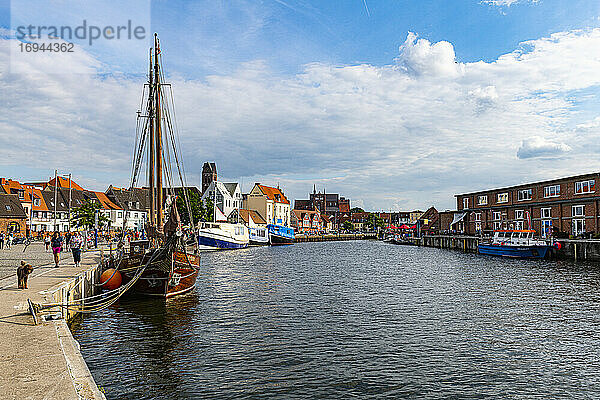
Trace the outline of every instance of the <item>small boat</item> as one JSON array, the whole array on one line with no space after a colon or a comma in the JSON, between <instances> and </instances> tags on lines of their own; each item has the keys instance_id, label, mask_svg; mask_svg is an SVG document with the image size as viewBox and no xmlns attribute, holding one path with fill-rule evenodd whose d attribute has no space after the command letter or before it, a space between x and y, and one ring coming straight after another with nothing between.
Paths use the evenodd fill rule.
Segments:
<instances>
[{"instance_id":1,"label":"small boat","mask_svg":"<svg viewBox=\"0 0 600 400\"><path fill-rule=\"evenodd\" d=\"M216 222L201 222L197 233L198 239L198 250L238 249L247 247L249 243L249 232L245 225L238 223Z\"/></svg>"},{"instance_id":2,"label":"small boat","mask_svg":"<svg viewBox=\"0 0 600 400\"><path fill-rule=\"evenodd\" d=\"M478 246L478 252L481 254L515 258L521 258L538 259L545 258L552 246L545 240L534 237L535 230L498 230L494 231L494 236L490 239L484 242L482 241Z\"/></svg>"},{"instance_id":3,"label":"small boat","mask_svg":"<svg viewBox=\"0 0 600 400\"><path fill-rule=\"evenodd\" d=\"M249 227L249 241L251 245L269 245L269 238L268 229L265 227Z\"/></svg>"},{"instance_id":4,"label":"small boat","mask_svg":"<svg viewBox=\"0 0 600 400\"><path fill-rule=\"evenodd\" d=\"M295 236L294 235L294 229L280 225L272 224L268 224L267 227L269 235L269 240L272 246L273 245L293 244Z\"/></svg>"}]
</instances>

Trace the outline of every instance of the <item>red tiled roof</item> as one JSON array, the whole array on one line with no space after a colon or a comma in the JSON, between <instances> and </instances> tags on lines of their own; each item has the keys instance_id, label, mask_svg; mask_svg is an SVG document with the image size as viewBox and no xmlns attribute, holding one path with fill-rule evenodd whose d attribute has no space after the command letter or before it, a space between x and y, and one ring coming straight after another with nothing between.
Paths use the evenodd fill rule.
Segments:
<instances>
[{"instance_id":1,"label":"red tiled roof","mask_svg":"<svg viewBox=\"0 0 600 400\"><path fill-rule=\"evenodd\" d=\"M247 224L249 221L249 215L256 224L266 224L266 222L259 213L254 210L239 209L240 215L240 216Z\"/></svg>"},{"instance_id":2,"label":"red tiled roof","mask_svg":"<svg viewBox=\"0 0 600 400\"><path fill-rule=\"evenodd\" d=\"M69 179L62 177L58 176L58 187L67 188L69 188ZM71 181L71 188L77 190L81 190L83 191L84 189L72 180ZM55 186L55 179L53 178L48 182L47 186Z\"/></svg>"},{"instance_id":3,"label":"red tiled roof","mask_svg":"<svg viewBox=\"0 0 600 400\"><path fill-rule=\"evenodd\" d=\"M115 210L119 210L122 209L110 200L108 198L105 193L101 192L95 192L94 190L93 194L94 193L102 205L104 209Z\"/></svg>"},{"instance_id":4,"label":"red tiled roof","mask_svg":"<svg viewBox=\"0 0 600 400\"><path fill-rule=\"evenodd\" d=\"M264 194L272 201L284 204L290 204L289 200L288 200L280 189L266 186L258 184L258 186L263 193ZM278 201L276 195L279 195L279 199Z\"/></svg>"}]
</instances>

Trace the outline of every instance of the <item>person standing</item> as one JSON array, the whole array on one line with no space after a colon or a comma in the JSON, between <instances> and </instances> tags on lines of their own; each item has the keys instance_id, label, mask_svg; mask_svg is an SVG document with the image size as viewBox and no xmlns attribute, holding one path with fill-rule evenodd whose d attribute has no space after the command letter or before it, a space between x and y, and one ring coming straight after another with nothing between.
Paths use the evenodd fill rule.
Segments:
<instances>
[{"instance_id":1,"label":"person standing","mask_svg":"<svg viewBox=\"0 0 600 400\"><path fill-rule=\"evenodd\" d=\"M63 239L59 232L55 231L52 237L51 241L51 245L54 257L55 267L58 268L60 259L60 254L62 250Z\"/></svg>"},{"instance_id":2,"label":"person standing","mask_svg":"<svg viewBox=\"0 0 600 400\"><path fill-rule=\"evenodd\" d=\"M76 268L80 266L81 258L81 249L83 242L83 240L81 236L77 232L71 237L70 244L72 253Z\"/></svg>"},{"instance_id":3,"label":"person standing","mask_svg":"<svg viewBox=\"0 0 600 400\"><path fill-rule=\"evenodd\" d=\"M48 252L50 247L51 241L50 237L46 234L44 237L45 251Z\"/></svg>"},{"instance_id":4,"label":"person standing","mask_svg":"<svg viewBox=\"0 0 600 400\"><path fill-rule=\"evenodd\" d=\"M13 237L12 232L8 232L6 238L6 247L7 249L11 249L12 245Z\"/></svg>"},{"instance_id":5,"label":"person standing","mask_svg":"<svg viewBox=\"0 0 600 400\"><path fill-rule=\"evenodd\" d=\"M4 233L0 231L0 249L3 249L4 247Z\"/></svg>"}]
</instances>

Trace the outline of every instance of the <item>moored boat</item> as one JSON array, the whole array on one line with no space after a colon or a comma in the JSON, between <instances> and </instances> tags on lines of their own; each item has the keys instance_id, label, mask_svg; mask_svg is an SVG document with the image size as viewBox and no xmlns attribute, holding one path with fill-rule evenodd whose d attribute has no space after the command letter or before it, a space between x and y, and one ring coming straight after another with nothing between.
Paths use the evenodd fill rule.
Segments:
<instances>
[{"instance_id":1,"label":"moored boat","mask_svg":"<svg viewBox=\"0 0 600 400\"><path fill-rule=\"evenodd\" d=\"M280 225L274 224L268 224L267 226L269 237L270 244L274 245L293 244L295 235L294 234L294 229Z\"/></svg>"},{"instance_id":2,"label":"moored boat","mask_svg":"<svg viewBox=\"0 0 600 400\"><path fill-rule=\"evenodd\" d=\"M249 234L248 229L245 225L237 223L217 222L202 222L199 224L198 235L198 250L238 249L247 247L249 243Z\"/></svg>"},{"instance_id":3,"label":"moored boat","mask_svg":"<svg viewBox=\"0 0 600 400\"><path fill-rule=\"evenodd\" d=\"M265 245L269 244L269 238L268 229L265 227L259 226L261 227L252 227L248 228L249 230L249 241L251 245Z\"/></svg>"},{"instance_id":4,"label":"moored boat","mask_svg":"<svg viewBox=\"0 0 600 400\"><path fill-rule=\"evenodd\" d=\"M552 247L546 240L534 238L535 230L496 230L494 235L490 240L482 241L478 246L478 251L480 254L515 258L529 258L536 259L545 258Z\"/></svg>"}]
</instances>

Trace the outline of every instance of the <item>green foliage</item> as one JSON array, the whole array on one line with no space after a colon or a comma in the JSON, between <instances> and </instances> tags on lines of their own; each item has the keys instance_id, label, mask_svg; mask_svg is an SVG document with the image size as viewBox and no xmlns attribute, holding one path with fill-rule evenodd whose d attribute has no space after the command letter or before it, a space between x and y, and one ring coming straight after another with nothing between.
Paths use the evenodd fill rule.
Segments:
<instances>
[{"instance_id":1,"label":"green foliage","mask_svg":"<svg viewBox=\"0 0 600 400\"><path fill-rule=\"evenodd\" d=\"M353 224L349 221L344 221L343 225L342 226L344 230L350 231L354 229Z\"/></svg>"},{"instance_id":2,"label":"green foliage","mask_svg":"<svg viewBox=\"0 0 600 400\"><path fill-rule=\"evenodd\" d=\"M384 227L385 223L383 219L379 217L375 214L369 214L368 221L364 224L371 230L375 230L380 227Z\"/></svg>"},{"instance_id":3,"label":"green foliage","mask_svg":"<svg viewBox=\"0 0 600 400\"><path fill-rule=\"evenodd\" d=\"M350 209L350 212L354 213L359 212L363 212L365 211L361 208L359 207L355 207Z\"/></svg>"},{"instance_id":4,"label":"green foliage","mask_svg":"<svg viewBox=\"0 0 600 400\"><path fill-rule=\"evenodd\" d=\"M214 203L212 199L208 197L205 207L205 214L204 219L205 221L214 222Z\"/></svg>"},{"instance_id":5,"label":"green foliage","mask_svg":"<svg viewBox=\"0 0 600 400\"><path fill-rule=\"evenodd\" d=\"M190 205L192 217L194 223L205 220L206 216L206 211L200 195L197 191L191 191L191 190L187 193ZM177 209L180 215L181 220L184 225L191 224L190 217L183 195L179 195L177 199Z\"/></svg>"},{"instance_id":6,"label":"green foliage","mask_svg":"<svg viewBox=\"0 0 600 400\"><path fill-rule=\"evenodd\" d=\"M71 219L74 224L78 227L89 228L93 228L95 224L95 218L96 212L102 209L101 205L94 202L88 201L81 206L73 209ZM110 220L100 213L98 215L98 227L103 226Z\"/></svg>"}]
</instances>

